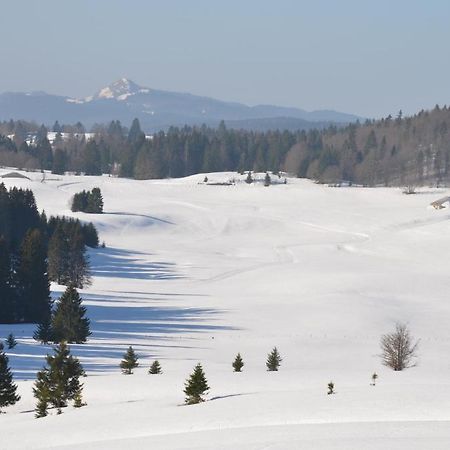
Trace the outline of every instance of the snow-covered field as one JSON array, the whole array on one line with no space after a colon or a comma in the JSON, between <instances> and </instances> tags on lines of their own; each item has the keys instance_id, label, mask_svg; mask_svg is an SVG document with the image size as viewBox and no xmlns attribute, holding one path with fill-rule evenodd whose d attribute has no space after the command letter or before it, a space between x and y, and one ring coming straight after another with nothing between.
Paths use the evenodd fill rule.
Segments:
<instances>
[{"instance_id":1,"label":"snow-covered field","mask_svg":"<svg viewBox=\"0 0 450 450\"><path fill-rule=\"evenodd\" d=\"M268 187L262 185L208 186L199 183L204 175L175 180L137 181L104 177L49 176L42 184L40 174L27 174L32 180L4 179L5 184L32 188L39 207L48 214L73 215L67 206L73 193L99 185L105 200L105 215L75 214L82 219L94 221L107 248L90 251L94 284L82 292L91 322L92 336L86 345L72 345L88 372L83 393L88 406L80 409L66 408L63 415L34 420L33 379L49 349L32 341L33 326L0 326L2 339L12 330L20 344L8 354L23 399L0 417L0 449L165 449L246 449L433 450L450 448L450 314L449 209L435 210L427 205L450 192L429 188L416 195L403 196L399 189L331 188L292 178L287 184ZM382 334L392 330L396 321L407 322L414 336L421 339L418 366L397 374L380 365L379 339ZM184 407L183 383L197 362L202 362L211 388L207 403ZM133 376L121 376L118 365L125 350L131 344L142 359ZM276 345L284 358L279 372L266 372L266 354ZM238 351L246 361L243 374L232 373L231 362ZM150 377L146 371L155 358L161 362L164 374ZM208 174L209 181L224 181L236 174ZM337 395L327 396L327 382L334 380ZM372 372L380 374L377 386L370 386ZM52 286L56 298L64 287Z\"/></svg>"}]
</instances>

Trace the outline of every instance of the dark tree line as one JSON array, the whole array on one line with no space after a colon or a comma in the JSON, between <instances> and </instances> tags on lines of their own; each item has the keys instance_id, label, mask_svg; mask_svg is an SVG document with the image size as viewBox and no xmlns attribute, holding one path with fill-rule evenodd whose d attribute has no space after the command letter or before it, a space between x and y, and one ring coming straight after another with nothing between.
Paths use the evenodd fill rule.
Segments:
<instances>
[{"instance_id":1,"label":"dark tree line","mask_svg":"<svg viewBox=\"0 0 450 450\"><path fill-rule=\"evenodd\" d=\"M56 281L62 284L72 284L77 288L89 283L89 264L86 254L86 245L94 247L98 246L98 235L93 223L83 224L78 220L61 217L46 217L45 213L39 214L32 190L13 188L8 191L3 184L0 184L0 323L40 323L49 318L52 304L50 296L50 281Z\"/></svg>"},{"instance_id":2,"label":"dark tree line","mask_svg":"<svg viewBox=\"0 0 450 450\"><path fill-rule=\"evenodd\" d=\"M60 132L50 147L46 128L20 121L0 122L0 164L38 169L51 169L55 174L69 171L91 175L106 173L139 179L181 177L203 172L226 171L252 171L263 172L284 170L293 174L326 182L347 181L369 185L402 185L409 182L419 183L442 180L449 177L450 161L450 108L437 106L431 111L422 111L411 117L403 117L401 110L395 118L391 116L376 121L368 120L363 124L357 122L344 127L331 126L326 129L293 132L276 130L265 132L227 129L223 122L218 128L196 127L171 128L147 138L140 128L138 120L134 120L129 130L114 120L107 126L96 126L93 130L94 138L87 140L80 130L84 130L81 124L71 126L55 124L52 129L70 133L63 137ZM30 131L34 133L35 141L30 146L24 139ZM6 135L14 136L11 140Z\"/></svg>"}]
</instances>

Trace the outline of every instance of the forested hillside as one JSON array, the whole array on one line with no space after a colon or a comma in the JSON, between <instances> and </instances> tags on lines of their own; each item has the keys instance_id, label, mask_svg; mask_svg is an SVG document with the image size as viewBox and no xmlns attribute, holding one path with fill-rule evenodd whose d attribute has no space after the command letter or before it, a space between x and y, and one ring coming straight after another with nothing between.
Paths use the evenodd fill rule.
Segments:
<instances>
[{"instance_id":1,"label":"forested hillside","mask_svg":"<svg viewBox=\"0 0 450 450\"><path fill-rule=\"evenodd\" d=\"M415 116L403 118L401 111L395 118L389 116L382 120L351 124L344 128L330 127L324 130L252 132L243 130L228 129L223 122L217 129L202 127L172 128L148 137L141 130L139 122L136 118L128 131L116 120L106 126L96 126L87 140L82 124L71 126L55 124L52 128L54 139L50 142L47 127L20 121L0 122L0 164L31 169L47 169L58 175L68 171L90 175L107 173L139 179L181 177L202 172L227 171L283 171L324 182L336 182L341 180L368 185L400 185L408 183L440 182L448 177L450 161L450 108L437 106L431 111L422 111Z\"/></svg>"}]
</instances>

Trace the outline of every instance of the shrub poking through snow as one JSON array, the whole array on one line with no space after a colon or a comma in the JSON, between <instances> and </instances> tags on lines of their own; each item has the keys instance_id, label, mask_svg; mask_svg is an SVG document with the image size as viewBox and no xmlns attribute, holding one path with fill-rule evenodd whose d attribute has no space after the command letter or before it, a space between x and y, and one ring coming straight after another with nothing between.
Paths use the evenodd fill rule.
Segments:
<instances>
[{"instance_id":1,"label":"shrub poking through snow","mask_svg":"<svg viewBox=\"0 0 450 450\"><path fill-rule=\"evenodd\" d=\"M246 178L245 182L248 184L254 183L253 182L253 180L251 171L249 171Z\"/></svg>"},{"instance_id":2,"label":"shrub poking through snow","mask_svg":"<svg viewBox=\"0 0 450 450\"><path fill-rule=\"evenodd\" d=\"M401 371L407 368L415 366L415 362L414 361L417 356L418 341L414 341L407 326L405 324L397 323L394 331L390 333L383 335L380 343L382 351L382 355L381 355L383 364L391 368L395 371Z\"/></svg>"},{"instance_id":3,"label":"shrub poking through snow","mask_svg":"<svg viewBox=\"0 0 450 450\"><path fill-rule=\"evenodd\" d=\"M203 396L210 388L209 388L204 371L200 363L198 363L195 367L192 373L185 383L184 393L186 394L185 403L190 405L199 403L204 401Z\"/></svg>"},{"instance_id":4,"label":"shrub poking through snow","mask_svg":"<svg viewBox=\"0 0 450 450\"><path fill-rule=\"evenodd\" d=\"M327 385L328 389L327 395L330 395L335 394L334 388L334 384L331 380Z\"/></svg>"},{"instance_id":5,"label":"shrub poking through snow","mask_svg":"<svg viewBox=\"0 0 450 450\"><path fill-rule=\"evenodd\" d=\"M76 408L79 408L87 405L83 400L81 392L77 392L74 397L74 402L73 406Z\"/></svg>"},{"instance_id":6,"label":"shrub poking through snow","mask_svg":"<svg viewBox=\"0 0 450 450\"><path fill-rule=\"evenodd\" d=\"M276 347L274 347L272 351L269 353L267 358L266 365L268 371L278 371L278 369L282 361L282 359Z\"/></svg>"},{"instance_id":7,"label":"shrub poking through snow","mask_svg":"<svg viewBox=\"0 0 450 450\"><path fill-rule=\"evenodd\" d=\"M8 349L12 349L17 345L17 341L15 339L14 335L11 333L10 333L7 338L5 342L6 342Z\"/></svg>"},{"instance_id":8,"label":"shrub poking through snow","mask_svg":"<svg viewBox=\"0 0 450 450\"><path fill-rule=\"evenodd\" d=\"M372 375L371 380L372 378L372 382L371 385L374 386L376 385L376 380L378 379L378 375L375 371Z\"/></svg>"},{"instance_id":9,"label":"shrub poking through snow","mask_svg":"<svg viewBox=\"0 0 450 450\"><path fill-rule=\"evenodd\" d=\"M129 347L124 355L123 359L120 364L120 368L122 369L122 373L125 374L132 374L134 368L138 367L139 363L138 362L138 358L131 345Z\"/></svg>"},{"instance_id":10,"label":"shrub poking through snow","mask_svg":"<svg viewBox=\"0 0 450 450\"><path fill-rule=\"evenodd\" d=\"M238 353L235 358L234 363L233 361L232 366L234 370L234 372L241 372L244 365L244 363L240 354L241 353Z\"/></svg>"},{"instance_id":11,"label":"shrub poking through snow","mask_svg":"<svg viewBox=\"0 0 450 450\"><path fill-rule=\"evenodd\" d=\"M151 374L160 374L162 373L162 369L160 364L158 360L155 360L150 367L148 373Z\"/></svg>"}]
</instances>

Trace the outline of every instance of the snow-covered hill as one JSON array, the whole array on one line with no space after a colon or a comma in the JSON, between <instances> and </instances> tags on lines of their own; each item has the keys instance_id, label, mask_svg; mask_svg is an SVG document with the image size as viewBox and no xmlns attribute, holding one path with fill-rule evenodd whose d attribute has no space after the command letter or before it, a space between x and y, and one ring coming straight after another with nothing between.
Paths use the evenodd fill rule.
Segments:
<instances>
[{"instance_id":1,"label":"snow-covered hill","mask_svg":"<svg viewBox=\"0 0 450 450\"><path fill-rule=\"evenodd\" d=\"M1 449L232 449L365 449L448 449L450 444L450 352L448 250L450 243L448 209L434 210L428 204L450 192L442 189L423 189L419 194L406 196L399 189L331 188L304 180L288 179L288 183L266 187L261 183L224 186L202 184L205 174L177 180L138 181L105 177L64 176L27 174L32 180L5 178L5 184L32 188L39 204L48 214L73 215L95 223L107 248L90 251L94 285L82 292L94 334L86 345L72 345L90 375L84 380L86 408L67 408L62 415L36 420L33 415L32 383L48 348L32 341L32 325L0 326L0 338L13 331L20 344L8 353L23 399L0 417ZM399 374L380 365L379 337L392 329L396 321L407 322L414 336L420 338L419 365ZM211 387L207 403L183 407L183 384L195 364L201 361ZM100 186L105 202L105 215L72 214L67 205L74 192ZM140 366L132 376L122 376L117 365L129 344L140 354ZM265 372L266 354L276 345L284 358L279 373ZM245 362L243 374L232 373L231 362L239 351ZM165 372L159 376L146 375L150 363L157 357ZM223 182L239 175L208 174L209 182ZM327 382L334 380L337 395L327 396ZM377 386L370 386L372 372L380 374ZM54 285L52 290L57 297L64 287Z\"/></svg>"}]
</instances>

